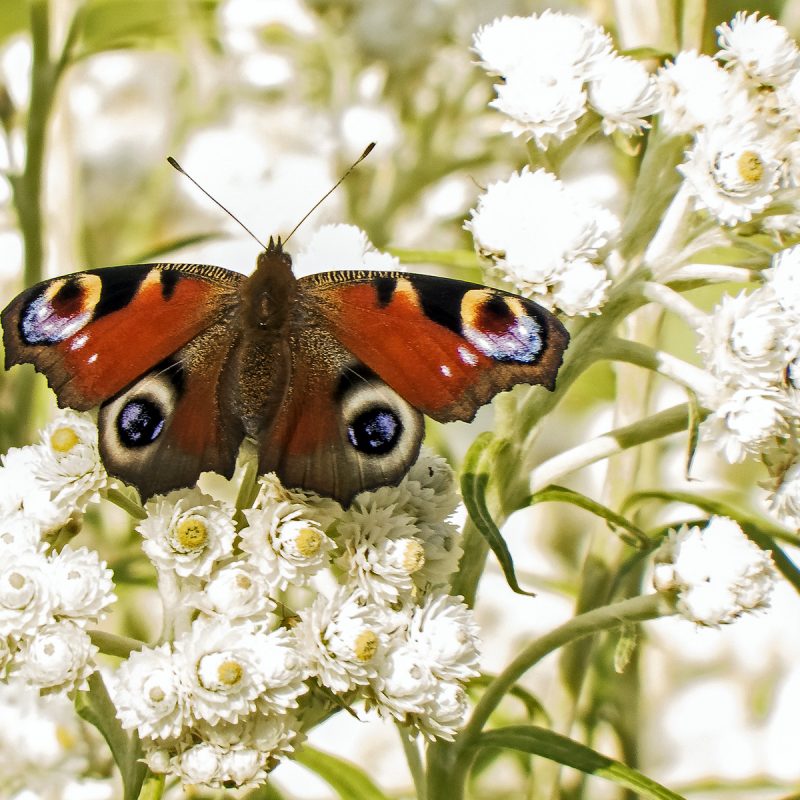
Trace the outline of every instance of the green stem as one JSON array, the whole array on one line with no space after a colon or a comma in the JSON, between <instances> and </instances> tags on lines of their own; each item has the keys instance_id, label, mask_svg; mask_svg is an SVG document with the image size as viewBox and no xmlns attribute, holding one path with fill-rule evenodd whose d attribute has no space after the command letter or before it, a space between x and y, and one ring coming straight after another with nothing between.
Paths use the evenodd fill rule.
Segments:
<instances>
[{"instance_id":1,"label":"green stem","mask_svg":"<svg viewBox=\"0 0 800 800\"><path fill-rule=\"evenodd\" d=\"M426 796L425 774L416 737L411 735L409 729L399 725L396 725L400 737L408 765L416 791L416 800L426 800Z\"/></svg>"},{"instance_id":2,"label":"green stem","mask_svg":"<svg viewBox=\"0 0 800 800\"><path fill-rule=\"evenodd\" d=\"M132 652L141 650L145 645L145 643L135 639L97 630L90 630L89 632L92 643L98 647L103 654L124 658L128 658Z\"/></svg>"},{"instance_id":3,"label":"green stem","mask_svg":"<svg viewBox=\"0 0 800 800\"><path fill-rule=\"evenodd\" d=\"M138 800L161 800L165 787L165 774L160 774L148 773L144 781L139 795Z\"/></svg>"},{"instance_id":4,"label":"green stem","mask_svg":"<svg viewBox=\"0 0 800 800\"><path fill-rule=\"evenodd\" d=\"M147 514L142 506L120 490L115 488L111 488L106 491L105 495L108 500L124 510L131 516L138 520L145 519Z\"/></svg>"}]
</instances>

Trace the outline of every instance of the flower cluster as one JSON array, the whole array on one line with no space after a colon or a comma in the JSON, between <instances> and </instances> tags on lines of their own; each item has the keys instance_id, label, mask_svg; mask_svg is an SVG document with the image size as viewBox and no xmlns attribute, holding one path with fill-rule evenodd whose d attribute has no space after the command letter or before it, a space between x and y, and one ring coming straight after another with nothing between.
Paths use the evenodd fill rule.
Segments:
<instances>
[{"instance_id":1,"label":"flower cluster","mask_svg":"<svg viewBox=\"0 0 800 800\"><path fill-rule=\"evenodd\" d=\"M442 459L424 452L400 485L361 493L347 510L333 501L284 488L273 474L261 477L254 501L238 515L233 507L191 488L152 498L138 529L144 538L143 550L156 567L171 641L133 653L119 668L113 682L113 697L122 726L139 731L151 770L177 775L183 782L222 786L258 785L274 765L301 741L309 708L317 713L337 695L337 704L350 706L361 699L380 714L416 728L423 736L451 739L463 722L468 707L463 683L477 675L478 637L471 611L445 591L461 554L457 529L449 520L457 505L451 470Z\"/></svg>"},{"instance_id":2,"label":"flower cluster","mask_svg":"<svg viewBox=\"0 0 800 800\"><path fill-rule=\"evenodd\" d=\"M671 133L692 135L693 142L680 169L696 209L703 209L722 224L730 226L751 221L755 215L767 214L777 200L788 200L786 190L796 187L800 169L796 142L800 117L800 52L786 30L770 18L739 11L731 22L718 27L720 50L713 58L693 51L683 52L659 72L658 80L663 96L663 125ZM797 231L800 219L796 215L772 214L763 224L776 230Z\"/></svg>"},{"instance_id":3,"label":"flower cluster","mask_svg":"<svg viewBox=\"0 0 800 800\"><path fill-rule=\"evenodd\" d=\"M13 530L32 529L40 536L53 535L67 526L76 527L80 524L80 516L90 503L98 501L108 479L99 457L97 427L89 415L63 410L43 429L39 443L19 448L12 448L0 458L0 525Z\"/></svg>"},{"instance_id":4,"label":"flower cluster","mask_svg":"<svg viewBox=\"0 0 800 800\"><path fill-rule=\"evenodd\" d=\"M724 517L712 517L704 528L684 525L670 533L656 554L653 580L657 590L676 594L676 609L682 616L701 625L714 627L732 622L746 612L766 608L776 577L776 572L769 554L750 541L736 522Z\"/></svg>"},{"instance_id":5,"label":"flower cluster","mask_svg":"<svg viewBox=\"0 0 800 800\"><path fill-rule=\"evenodd\" d=\"M603 29L575 16L548 10L528 17L503 17L479 29L474 38L474 47L484 68L491 74L501 76L503 82L496 85L497 97L491 104L509 118L504 128L515 135L530 135L540 147L563 141L577 130L579 121L591 108L602 117L604 132L610 133L617 129L626 134L640 133L647 125L646 118L659 109L659 95L654 81L641 64L616 52L609 36Z\"/></svg>"},{"instance_id":6,"label":"flower cluster","mask_svg":"<svg viewBox=\"0 0 800 800\"><path fill-rule=\"evenodd\" d=\"M800 246L777 252L769 268L763 271L763 283L757 289L734 296L724 295L720 303L704 321L699 332L698 348L714 380L714 392L702 398L704 404L712 410L703 427L704 433L729 462L739 462L749 455L762 456L773 478L772 509L796 526L800 525L800 486L796 476L800 454L796 443L800 431L799 378L796 362L800 354Z\"/></svg>"}]
</instances>

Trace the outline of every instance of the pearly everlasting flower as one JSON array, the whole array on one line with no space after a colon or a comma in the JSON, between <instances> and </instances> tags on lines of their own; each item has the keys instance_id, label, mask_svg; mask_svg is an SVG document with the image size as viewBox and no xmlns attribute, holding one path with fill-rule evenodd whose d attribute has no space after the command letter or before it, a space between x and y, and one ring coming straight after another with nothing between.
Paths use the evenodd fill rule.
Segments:
<instances>
[{"instance_id":1,"label":"pearly everlasting flower","mask_svg":"<svg viewBox=\"0 0 800 800\"><path fill-rule=\"evenodd\" d=\"M20 676L28 683L44 692L71 692L77 689L87 689L86 679L94 670L93 659L99 649L92 644L88 633L71 620L64 620L43 626L32 636L23 642L16 657Z\"/></svg>"},{"instance_id":2,"label":"pearly everlasting flower","mask_svg":"<svg viewBox=\"0 0 800 800\"><path fill-rule=\"evenodd\" d=\"M749 540L735 521L724 517L712 517L705 528L684 526L672 531L656 555L654 583L658 591L675 593L677 597L677 610L684 616L700 625L715 626L732 622L745 612L767 607L776 575L770 556Z\"/></svg>"},{"instance_id":3,"label":"pearly everlasting flower","mask_svg":"<svg viewBox=\"0 0 800 800\"><path fill-rule=\"evenodd\" d=\"M641 133L643 128L650 127L645 118L660 110L661 100L655 79L650 75L640 62L627 57L612 55L598 61L589 88L588 98L590 104L603 118L603 130L607 135L618 129L627 136Z\"/></svg>"},{"instance_id":4,"label":"pearly everlasting flower","mask_svg":"<svg viewBox=\"0 0 800 800\"><path fill-rule=\"evenodd\" d=\"M269 597L269 588L263 574L254 565L237 561L215 570L202 589L187 596L186 601L207 616L218 617L231 621L249 619L261 625L269 624L269 615L275 610L276 604Z\"/></svg>"},{"instance_id":5,"label":"pearly everlasting flower","mask_svg":"<svg viewBox=\"0 0 800 800\"><path fill-rule=\"evenodd\" d=\"M568 316L588 316L599 312L604 304L611 281L605 268L592 263L586 258L576 258L565 266L551 286L552 304L560 309Z\"/></svg>"},{"instance_id":6,"label":"pearly everlasting flower","mask_svg":"<svg viewBox=\"0 0 800 800\"><path fill-rule=\"evenodd\" d=\"M551 174L543 170L531 172L526 168L512 175L509 180L490 184L465 226L473 235L477 249L492 259L499 270L523 293L539 295L538 300L553 302L552 287L561 281L576 262L590 262L602 271L605 252L617 234L619 223L612 214L586 201ZM590 292L591 309L570 309L577 313L590 313L601 306L601 301Z\"/></svg>"},{"instance_id":7,"label":"pearly everlasting flower","mask_svg":"<svg viewBox=\"0 0 800 800\"><path fill-rule=\"evenodd\" d=\"M770 268L763 271L763 276L767 285L773 292L777 302L790 318L796 320L800 319L800 246L795 246L778 252L773 255Z\"/></svg>"},{"instance_id":8,"label":"pearly everlasting flower","mask_svg":"<svg viewBox=\"0 0 800 800\"><path fill-rule=\"evenodd\" d=\"M800 462L793 460L782 469L769 498L769 506L771 511L790 526L796 529L800 528Z\"/></svg>"},{"instance_id":9,"label":"pearly everlasting flower","mask_svg":"<svg viewBox=\"0 0 800 800\"><path fill-rule=\"evenodd\" d=\"M309 674L309 669L304 655L297 645L297 640L288 630L281 628L266 635L260 648L261 658L260 668L264 687L257 701L259 711L263 714L270 714L284 715L288 709L298 707L298 697L306 692L308 688L305 681Z\"/></svg>"},{"instance_id":10,"label":"pearly everlasting flower","mask_svg":"<svg viewBox=\"0 0 800 800\"><path fill-rule=\"evenodd\" d=\"M41 543L43 532L39 522L20 511L16 511L5 515L0 514L0 553L5 552L9 553L32 549L38 550Z\"/></svg>"},{"instance_id":11,"label":"pearly everlasting flower","mask_svg":"<svg viewBox=\"0 0 800 800\"><path fill-rule=\"evenodd\" d=\"M388 641L386 613L381 606L370 603L357 595L353 595L349 587L341 587L331 599L319 594L311 606L300 613L300 620L293 630L300 647L308 659L311 672L321 683L337 693L344 693L374 678L384 656Z\"/></svg>"},{"instance_id":12,"label":"pearly everlasting flower","mask_svg":"<svg viewBox=\"0 0 800 800\"><path fill-rule=\"evenodd\" d=\"M748 453L758 453L777 436L785 435L787 431L787 418L789 411L786 398L777 391L757 388L740 388L711 405L714 411L702 424L701 429L705 437L712 442L729 463L741 462Z\"/></svg>"},{"instance_id":13,"label":"pearly everlasting flower","mask_svg":"<svg viewBox=\"0 0 800 800\"><path fill-rule=\"evenodd\" d=\"M173 655L170 645L165 643L155 648L144 648L138 652L133 652L120 666L115 674L112 688L117 717L127 730L137 729L140 736L158 739L166 739L179 736L186 721L187 699L185 686L182 682L178 661Z\"/></svg>"},{"instance_id":14,"label":"pearly everlasting flower","mask_svg":"<svg viewBox=\"0 0 800 800\"><path fill-rule=\"evenodd\" d=\"M414 588L413 574L424 565L425 553L423 544L417 536L418 530L410 516L397 510L398 502L390 502L401 494L402 487L383 487L375 492L361 494L337 525L337 539L342 553L335 561L364 595L382 603L396 602L400 596L409 594Z\"/></svg>"},{"instance_id":15,"label":"pearly everlasting flower","mask_svg":"<svg viewBox=\"0 0 800 800\"><path fill-rule=\"evenodd\" d=\"M718 27L720 50L716 57L740 68L749 78L759 84L775 86L785 82L796 70L800 61L800 52L787 30L768 17L759 17L757 12L748 15L746 11L738 11L730 23L724 23Z\"/></svg>"},{"instance_id":16,"label":"pearly everlasting flower","mask_svg":"<svg viewBox=\"0 0 800 800\"><path fill-rule=\"evenodd\" d=\"M35 522L39 527L43 535L57 531L68 523L74 510L68 503L62 503L55 500L50 489L45 486L39 478L44 460L43 448L39 445L31 445L20 448L10 448L0 459L0 516L16 515L20 514Z\"/></svg>"},{"instance_id":17,"label":"pearly everlasting flower","mask_svg":"<svg viewBox=\"0 0 800 800\"><path fill-rule=\"evenodd\" d=\"M0 636L8 636L21 637L34 635L41 627L52 622L56 598L50 574L50 566L44 554L36 549L16 553L12 560L5 560L0 565Z\"/></svg>"},{"instance_id":18,"label":"pearly everlasting flower","mask_svg":"<svg viewBox=\"0 0 800 800\"><path fill-rule=\"evenodd\" d=\"M686 184L694 198L695 208L706 210L724 225L731 225L750 221L754 214L764 211L772 202L779 182L781 163L774 148L766 138L753 129L738 126L734 127L719 127L699 133L694 146L688 154L686 161L678 167L686 180Z\"/></svg>"},{"instance_id":19,"label":"pearly everlasting flower","mask_svg":"<svg viewBox=\"0 0 800 800\"><path fill-rule=\"evenodd\" d=\"M469 701L465 690L460 683L446 681L440 681L435 684L433 695L424 712L414 716L410 721L427 739L442 739L448 741L453 741L456 733L465 726L469 709Z\"/></svg>"},{"instance_id":20,"label":"pearly everlasting flower","mask_svg":"<svg viewBox=\"0 0 800 800\"><path fill-rule=\"evenodd\" d=\"M213 785L219 783L218 775L220 767L221 755L220 748L205 742L201 742L188 748L172 759L170 765L183 783L194 785L194 784Z\"/></svg>"},{"instance_id":21,"label":"pearly everlasting flower","mask_svg":"<svg viewBox=\"0 0 800 800\"><path fill-rule=\"evenodd\" d=\"M112 578L113 573L99 557L97 553L86 548L74 550L66 546L50 560L50 575L54 586L55 600L53 611L56 617L70 617L79 624L98 621L103 618L105 609L116 600Z\"/></svg>"},{"instance_id":22,"label":"pearly everlasting flower","mask_svg":"<svg viewBox=\"0 0 800 800\"><path fill-rule=\"evenodd\" d=\"M53 492L57 501L82 513L90 502L97 502L108 481L108 477L100 459L98 444L98 428L89 414L80 414L70 410L63 410L42 430L41 441L42 458L39 467L39 479L44 486Z\"/></svg>"},{"instance_id":23,"label":"pearly everlasting flower","mask_svg":"<svg viewBox=\"0 0 800 800\"><path fill-rule=\"evenodd\" d=\"M440 523L419 523L415 539L422 544L422 564L412 574L415 585L424 592L431 588L446 584L457 569L463 550L460 541L460 532L456 526L447 522Z\"/></svg>"},{"instance_id":24,"label":"pearly everlasting flower","mask_svg":"<svg viewBox=\"0 0 800 800\"><path fill-rule=\"evenodd\" d=\"M472 611L462 602L463 598L452 596L443 592L435 592L428 596L424 604L413 612L409 626L408 639L419 651L424 662L438 679L465 681L479 675L479 632Z\"/></svg>"},{"instance_id":25,"label":"pearly everlasting flower","mask_svg":"<svg viewBox=\"0 0 800 800\"><path fill-rule=\"evenodd\" d=\"M209 575L216 561L228 556L232 550L235 531L232 509L218 503L195 488L188 490L179 490L164 496L156 496L144 506L148 516L136 528L144 536L143 550L160 570L173 570L179 576L184 578L192 576L203 577Z\"/></svg>"},{"instance_id":26,"label":"pearly everlasting flower","mask_svg":"<svg viewBox=\"0 0 800 800\"><path fill-rule=\"evenodd\" d=\"M294 272L297 277L330 270L373 270L396 271L403 269L398 258L377 250L362 230L353 225L333 224L321 226L314 234L307 246L294 257L293 266Z\"/></svg>"},{"instance_id":27,"label":"pearly everlasting flower","mask_svg":"<svg viewBox=\"0 0 800 800\"><path fill-rule=\"evenodd\" d=\"M302 585L329 563L327 553L334 547L334 543L326 536L318 522L305 516L305 507L289 502L269 503L266 507L247 509L243 512L249 525L241 531L241 549L249 555L249 560L264 576L270 589L274 591L281 591L290 584Z\"/></svg>"},{"instance_id":28,"label":"pearly everlasting flower","mask_svg":"<svg viewBox=\"0 0 800 800\"><path fill-rule=\"evenodd\" d=\"M230 625L221 620L197 620L192 626L191 631L173 644L175 655L180 665L181 682L186 689L188 711L194 719L204 720L214 725L219 719L235 723L241 716L255 711L257 698L265 689L265 670L270 651L266 634L259 632L252 623L246 622Z\"/></svg>"},{"instance_id":29,"label":"pearly everlasting flower","mask_svg":"<svg viewBox=\"0 0 800 800\"><path fill-rule=\"evenodd\" d=\"M424 445L417 460L412 466L403 482L406 493L406 499L403 507L418 523L440 523L447 519L455 510L459 502L459 498L455 488L455 476L453 470L444 458L436 454Z\"/></svg>"},{"instance_id":30,"label":"pearly everlasting flower","mask_svg":"<svg viewBox=\"0 0 800 800\"><path fill-rule=\"evenodd\" d=\"M781 307L779 297L767 287L748 294L743 292L736 296L724 295L699 332L698 350L703 355L708 369L719 379L741 386L781 386L788 364L800 349L800 330L793 330L790 320Z\"/></svg>"},{"instance_id":31,"label":"pearly everlasting flower","mask_svg":"<svg viewBox=\"0 0 800 800\"><path fill-rule=\"evenodd\" d=\"M711 57L692 51L685 51L678 54L673 62L668 64L659 71L657 78L662 98L662 119L665 129L672 134L694 133L708 126L739 126L751 121L755 114L744 85L734 76L725 70Z\"/></svg>"},{"instance_id":32,"label":"pearly everlasting flower","mask_svg":"<svg viewBox=\"0 0 800 800\"><path fill-rule=\"evenodd\" d=\"M375 678L371 682L375 702L380 713L405 722L409 714L422 714L434 695L436 680L423 656L415 646L403 640L399 640L392 645L381 663Z\"/></svg>"}]
</instances>

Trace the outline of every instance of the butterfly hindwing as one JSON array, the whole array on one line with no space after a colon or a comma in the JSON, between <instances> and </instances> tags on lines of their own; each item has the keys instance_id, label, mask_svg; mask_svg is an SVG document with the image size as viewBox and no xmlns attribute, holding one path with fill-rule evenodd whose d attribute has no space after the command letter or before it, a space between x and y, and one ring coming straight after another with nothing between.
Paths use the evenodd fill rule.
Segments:
<instances>
[{"instance_id":1,"label":"butterfly hindwing","mask_svg":"<svg viewBox=\"0 0 800 800\"><path fill-rule=\"evenodd\" d=\"M236 307L242 275L220 268L198 265L149 264L116 267L85 271L41 282L20 294L2 313L6 367L30 361L47 379L57 396L59 405L85 411L98 405L150 370L216 321L225 318Z\"/></svg>"},{"instance_id":2,"label":"butterfly hindwing","mask_svg":"<svg viewBox=\"0 0 800 800\"><path fill-rule=\"evenodd\" d=\"M297 304L301 310L291 331L291 382L271 425L259 442L260 472L275 471L285 485L306 488L348 504L359 491L397 483L416 459L424 432L423 415L337 341L326 321L301 304Z\"/></svg>"},{"instance_id":3,"label":"butterfly hindwing","mask_svg":"<svg viewBox=\"0 0 800 800\"><path fill-rule=\"evenodd\" d=\"M478 408L498 393L519 383L542 384L552 389L569 337L562 324L549 312L526 298L476 284L433 276L399 273L331 272L300 279L302 302L326 320L332 334L360 361L414 407L438 421L472 420Z\"/></svg>"},{"instance_id":4,"label":"butterfly hindwing","mask_svg":"<svg viewBox=\"0 0 800 800\"><path fill-rule=\"evenodd\" d=\"M143 497L194 484L202 471L214 471L231 478L244 432L240 419L234 412L230 388L235 385L230 372L234 363L230 356L237 343L237 331L224 321L212 325L145 375L101 406L98 422L100 452L109 473L137 486Z\"/></svg>"}]
</instances>

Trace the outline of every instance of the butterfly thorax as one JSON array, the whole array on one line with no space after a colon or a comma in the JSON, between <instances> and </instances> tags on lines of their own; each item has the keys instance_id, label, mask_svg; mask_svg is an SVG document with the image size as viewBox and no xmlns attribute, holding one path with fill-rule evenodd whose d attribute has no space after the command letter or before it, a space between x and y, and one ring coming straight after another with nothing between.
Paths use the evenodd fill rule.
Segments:
<instances>
[{"instance_id":1,"label":"butterfly thorax","mask_svg":"<svg viewBox=\"0 0 800 800\"><path fill-rule=\"evenodd\" d=\"M293 274L291 258L283 249L279 238L276 242L271 238L267 249L258 255L256 270L242 285L241 290L243 318L248 334L259 338L263 334L267 336L284 336L296 293L296 280Z\"/></svg>"}]
</instances>

